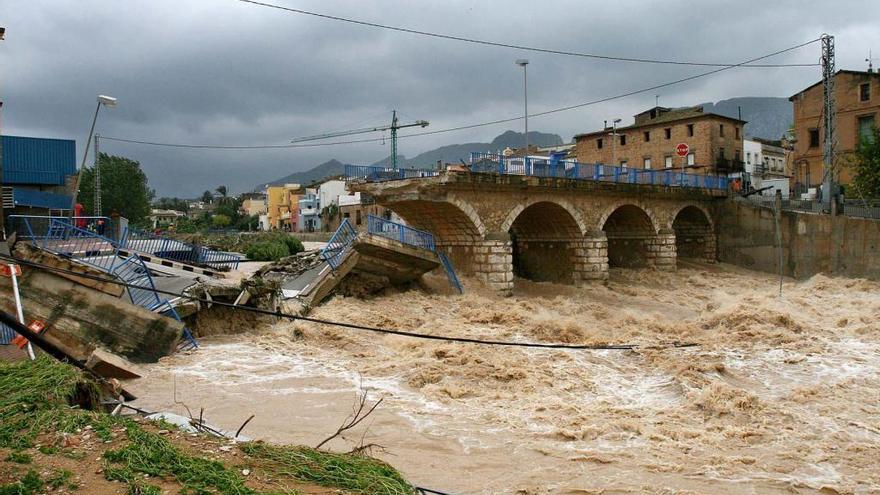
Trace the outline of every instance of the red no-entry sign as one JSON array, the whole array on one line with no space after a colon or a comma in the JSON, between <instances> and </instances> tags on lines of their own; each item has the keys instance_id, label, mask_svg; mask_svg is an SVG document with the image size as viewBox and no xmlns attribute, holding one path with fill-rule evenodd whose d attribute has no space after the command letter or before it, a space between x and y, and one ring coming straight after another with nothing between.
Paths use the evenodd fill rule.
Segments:
<instances>
[{"instance_id":1,"label":"red no-entry sign","mask_svg":"<svg viewBox=\"0 0 880 495\"><path fill-rule=\"evenodd\" d=\"M687 156L689 152L689 148L688 144L684 143L679 143L676 147L676 153L679 157L683 157Z\"/></svg>"}]
</instances>

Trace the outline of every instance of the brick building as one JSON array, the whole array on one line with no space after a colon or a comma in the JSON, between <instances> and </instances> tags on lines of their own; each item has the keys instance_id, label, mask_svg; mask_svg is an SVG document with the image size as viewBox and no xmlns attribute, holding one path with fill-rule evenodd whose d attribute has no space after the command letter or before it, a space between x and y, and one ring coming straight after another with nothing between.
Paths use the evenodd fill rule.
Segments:
<instances>
[{"instance_id":1,"label":"brick building","mask_svg":"<svg viewBox=\"0 0 880 495\"><path fill-rule=\"evenodd\" d=\"M852 179L851 171L844 165L848 155L854 152L861 137L869 135L872 127L880 124L880 74L870 71L838 70L834 76L834 87L836 110L836 140L835 183L848 184ZM792 164L796 192L803 192L806 188L818 186L823 182L824 120L823 116L824 90L821 80L789 98L793 102L795 143Z\"/></svg>"},{"instance_id":2,"label":"brick building","mask_svg":"<svg viewBox=\"0 0 880 495\"><path fill-rule=\"evenodd\" d=\"M743 140L742 131L745 121L704 111L700 106L675 109L657 106L636 115L634 124L616 129L616 135L612 135L612 128L608 127L600 131L575 135L575 153L579 162L610 164L645 169L680 168L684 160L695 169L689 171L695 173L702 171L706 173L725 174L742 171L743 159ZM675 148L678 143L687 143L691 153L685 158L675 156Z\"/></svg>"}]
</instances>

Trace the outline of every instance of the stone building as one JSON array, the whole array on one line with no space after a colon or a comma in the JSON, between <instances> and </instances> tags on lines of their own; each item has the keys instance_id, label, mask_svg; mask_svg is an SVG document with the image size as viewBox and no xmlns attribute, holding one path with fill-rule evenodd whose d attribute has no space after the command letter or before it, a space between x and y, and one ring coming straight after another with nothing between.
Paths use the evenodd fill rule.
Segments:
<instances>
[{"instance_id":1,"label":"stone building","mask_svg":"<svg viewBox=\"0 0 880 495\"><path fill-rule=\"evenodd\" d=\"M704 111L701 106L674 109L657 106L636 115L634 124L614 129L607 126L604 130L575 135L575 151L578 162L612 164L633 168L647 169L680 168L684 163L690 167L689 173L707 173L724 175L742 171L743 161L743 141L742 131L745 121ZM676 156L676 147L681 142L690 146L690 154L684 158Z\"/></svg>"},{"instance_id":2,"label":"stone building","mask_svg":"<svg viewBox=\"0 0 880 495\"><path fill-rule=\"evenodd\" d=\"M852 172L845 164L847 157L855 151L861 138L870 134L870 130L880 122L880 74L870 71L838 70L834 76L834 92L836 107L836 150L838 158L835 162L834 181L840 184L849 184L852 179ZM807 188L821 185L823 181L824 123L823 113L824 103L824 86L820 81L788 98L793 102L795 142L793 156L793 172L796 192L804 192Z\"/></svg>"}]
</instances>

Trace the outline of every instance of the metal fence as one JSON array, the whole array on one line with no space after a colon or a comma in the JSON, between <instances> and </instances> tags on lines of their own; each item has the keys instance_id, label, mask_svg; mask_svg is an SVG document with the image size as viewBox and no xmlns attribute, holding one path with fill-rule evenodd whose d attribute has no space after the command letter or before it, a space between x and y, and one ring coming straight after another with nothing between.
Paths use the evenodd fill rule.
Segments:
<instances>
[{"instance_id":1,"label":"metal fence","mask_svg":"<svg viewBox=\"0 0 880 495\"><path fill-rule=\"evenodd\" d=\"M18 239L33 240L43 240L50 232L50 225L53 219L60 219L81 229L104 236L111 235L113 231L111 218L102 216L86 216L66 217L31 215L9 215L6 219L6 231L8 235L14 232Z\"/></svg>"},{"instance_id":2,"label":"metal fence","mask_svg":"<svg viewBox=\"0 0 880 495\"><path fill-rule=\"evenodd\" d=\"M352 226L346 217L342 222L321 252L321 256L328 264L334 271L344 259L348 249L357 237L357 230Z\"/></svg>"},{"instance_id":3,"label":"metal fence","mask_svg":"<svg viewBox=\"0 0 880 495\"><path fill-rule=\"evenodd\" d=\"M428 250L433 252L435 248L434 236L429 232L415 229L406 225L388 220L372 215L368 215L368 233L398 241L404 244Z\"/></svg>"},{"instance_id":4,"label":"metal fence","mask_svg":"<svg viewBox=\"0 0 880 495\"><path fill-rule=\"evenodd\" d=\"M858 200L853 199L851 200L845 200L843 206L843 213L846 215L855 217L875 219L880 219L880 199Z\"/></svg>"},{"instance_id":5,"label":"metal fence","mask_svg":"<svg viewBox=\"0 0 880 495\"><path fill-rule=\"evenodd\" d=\"M727 191L731 179L725 176L702 174L683 173L674 169L641 169L601 164L580 163L574 160L556 160L548 158L530 157L506 157L500 154L471 152L469 169L473 172L496 173L504 175L517 175L585 180L615 183L657 185L672 187L687 187Z\"/></svg>"},{"instance_id":6,"label":"metal fence","mask_svg":"<svg viewBox=\"0 0 880 495\"><path fill-rule=\"evenodd\" d=\"M395 169L387 167L373 166L345 165L344 174L349 178L361 178L371 182L376 182L414 178L431 177L439 175L439 172L432 170L399 168Z\"/></svg>"},{"instance_id":7,"label":"metal fence","mask_svg":"<svg viewBox=\"0 0 880 495\"><path fill-rule=\"evenodd\" d=\"M121 247L142 253L152 254L162 258L190 264L209 266L215 268L225 268L236 269L242 259L240 255L216 250L179 240L155 234L135 228L128 228L122 236Z\"/></svg>"},{"instance_id":8,"label":"metal fence","mask_svg":"<svg viewBox=\"0 0 880 495\"><path fill-rule=\"evenodd\" d=\"M445 253L437 251L437 254L446 273L451 285L458 290L459 294L463 294L463 288L457 275L455 272L450 260L448 258Z\"/></svg>"}]
</instances>

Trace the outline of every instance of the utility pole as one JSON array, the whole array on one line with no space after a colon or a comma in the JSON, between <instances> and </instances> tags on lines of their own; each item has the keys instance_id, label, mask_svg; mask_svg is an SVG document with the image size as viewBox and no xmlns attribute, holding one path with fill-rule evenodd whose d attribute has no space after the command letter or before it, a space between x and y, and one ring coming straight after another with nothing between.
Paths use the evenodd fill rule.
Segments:
<instances>
[{"instance_id":1,"label":"utility pole","mask_svg":"<svg viewBox=\"0 0 880 495\"><path fill-rule=\"evenodd\" d=\"M525 133L525 150L526 164L529 151L528 122L528 101L527 78L527 66L530 62L526 59L516 59L515 64L523 68L524 82L524 111Z\"/></svg>"},{"instance_id":2,"label":"utility pole","mask_svg":"<svg viewBox=\"0 0 880 495\"><path fill-rule=\"evenodd\" d=\"M95 137L94 146L94 172L95 176L94 183L94 216L101 216L102 211L101 198L101 177L99 163L99 136L96 132Z\"/></svg>"},{"instance_id":3,"label":"utility pole","mask_svg":"<svg viewBox=\"0 0 880 495\"><path fill-rule=\"evenodd\" d=\"M821 37L822 53L821 61L823 78L824 118L823 176L822 193L823 210L831 212L831 206L834 184L834 166L836 118L836 110L834 88L835 57L834 50L834 37L826 34Z\"/></svg>"},{"instance_id":4,"label":"utility pole","mask_svg":"<svg viewBox=\"0 0 880 495\"><path fill-rule=\"evenodd\" d=\"M621 122L621 118L613 119L612 125L611 142L612 146L611 161L611 165L612 167L616 166L616 142L617 136L616 129L616 125Z\"/></svg>"},{"instance_id":5,"label":"utility pole","mask_svg":"<svg viewBox=\"0 0 880 495\"><path fill-rule=\"evenodd\" d=\"M391 133L391 162L392 170L397 170L397 140L398 120L396 114L396 110L393 110L392 116Z\"/></svg>"}]
</instances>

